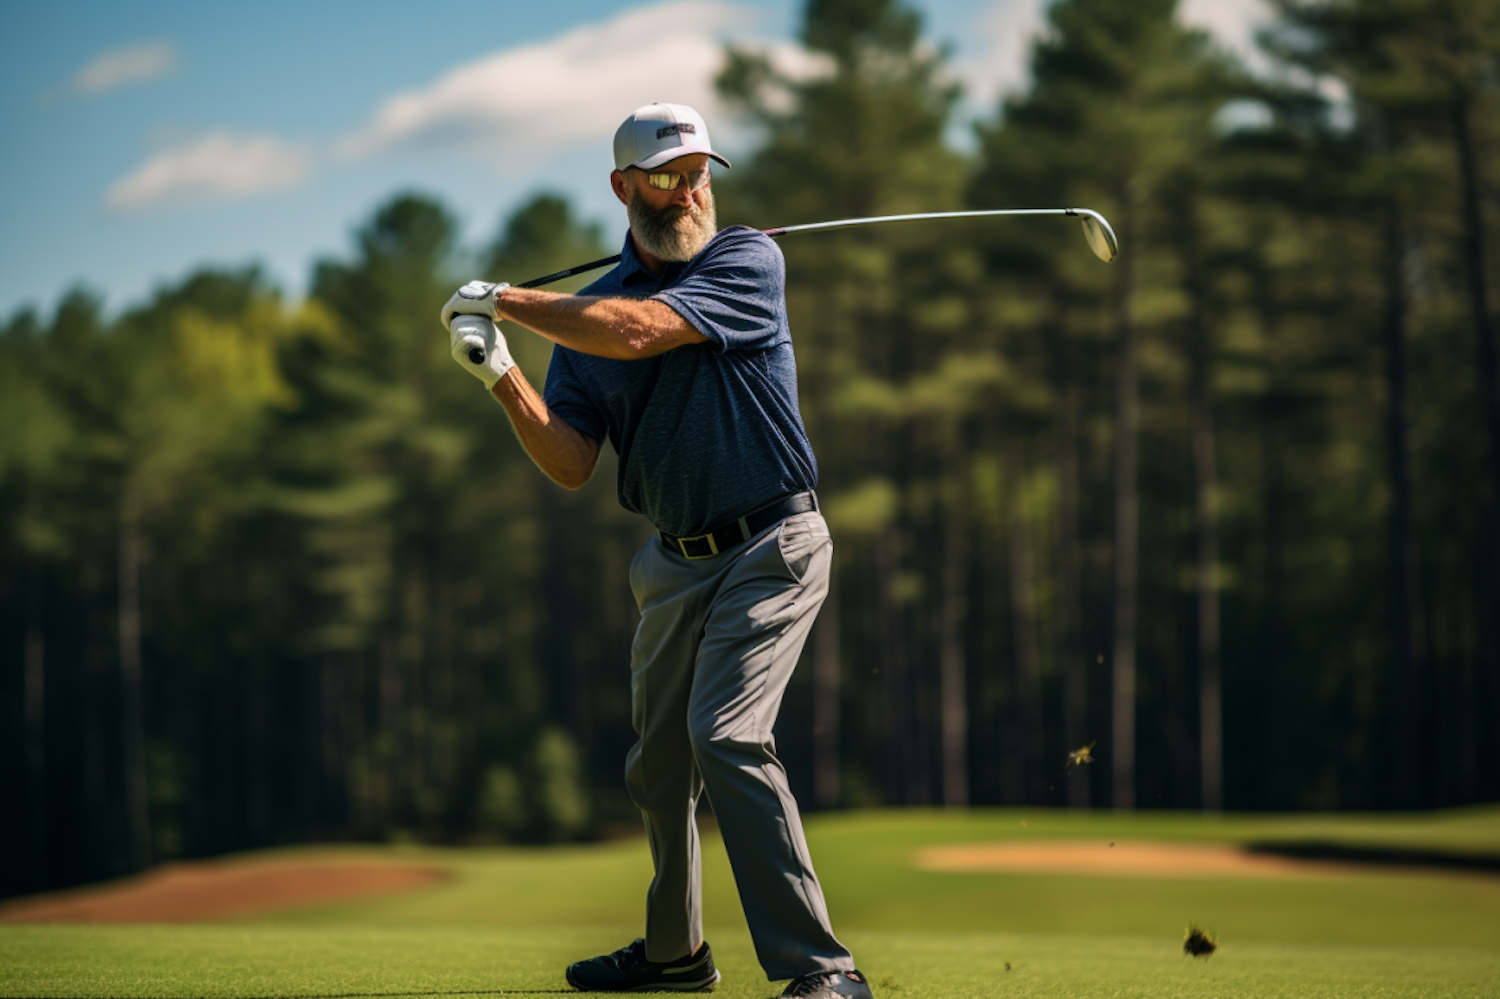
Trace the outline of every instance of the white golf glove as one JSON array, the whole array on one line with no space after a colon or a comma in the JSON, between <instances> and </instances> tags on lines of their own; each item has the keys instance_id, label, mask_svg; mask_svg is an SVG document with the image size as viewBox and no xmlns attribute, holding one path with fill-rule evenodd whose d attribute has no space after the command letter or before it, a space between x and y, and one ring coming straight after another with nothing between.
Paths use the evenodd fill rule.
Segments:
<instances>
[{"instance_id":1,"label":"white golf glove","mask_svg":"<svg viewBox=\"0 0 1500 999\"><path fill-rule=\"evenodd\" d=\"M455 362L479 378L488 390L515 365L509 351L507 341L493 321L481 315L457 315L450 327L450 351Z\"/></svg>"},{"instance_id":2,"label":"white golf glove","mask_svg":"<svg viewBox=\"0 0 1500 999\"><path fill-rule=\"evenodd\" d=\"M475 280L466 284L457 291L442 308L439 319L445 329L450 329L455 315L480 315L492 320L499 318L495 310L495 294L498 290L509 287L508 283L492 283Z\"/></svg>"}]
</instances>

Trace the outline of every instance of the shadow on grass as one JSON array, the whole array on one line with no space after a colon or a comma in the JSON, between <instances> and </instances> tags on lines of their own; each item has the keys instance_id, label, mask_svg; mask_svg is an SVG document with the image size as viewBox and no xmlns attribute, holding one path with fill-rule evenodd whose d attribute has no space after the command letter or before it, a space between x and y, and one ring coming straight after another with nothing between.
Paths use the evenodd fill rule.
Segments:
<instances>
[{"instance_id":1,"label":"shadow on grass","mask_svg":"<svg viewBox=\"0 0 1500 999\"><path fill-rule=\"evenodd\" d=\"M539 990L512 990L494 989L492 990L453 990L410 992L380 992L316 994L302 995L290 994L262 997L260 999L384 999L388 997L460 996L483 996L496 995L519 996L542 995L581 995L577 990L569 989ZM257 999L257 997L243 997L243 999Z\"/></svg>"},{"instance_id":2,"label":"shadow on grass","mask_svg":"<svg viewBox=\"0 0 1500 999\"><path fill-rule=\"evenodd\" d=\"M442 990L393 992L307 993L309 994L280 992L263 995L244 995L237 999L410 999L417 997L458 996L530 996L567 995L579 996L585 994L573 989L527 990L492 989L487 990L452 989ZM92 999L92 995L54 997L54 999ZM177 996L158 996L154 997L138 997L138 999L183 999Z\"/></svg>"},{"instance_id":3,"label":"shadow on grass","mask_svg":"<svg viewBox=\"0 0 1500 999\"><path fill-rule=\"evenodd\" d=\"M1439 850L1378 846L1363 846L1317 841L1261 842L1247 844L1245 848L1249 853L1305 860L1335 861L1393 868L1419 868L1500 874L1500 855L1489 853L1466 853Z\"/></svg>"},{"instance_id":4,"label":"shadow on grass","mask_svg":"<svg viewBox=\"0 0 1500 999\"><path fill-rule=\"evenodd\" d=\"M463 996L483 996L496 995L519 996L548 995L581 995L577 990L569 989L541 990L455 990L408 992L348 993L267 996L262 999L384 999L388 997ZM244 997L244 999L256 999L256 997Z\"/></svg>"}]
</instances>

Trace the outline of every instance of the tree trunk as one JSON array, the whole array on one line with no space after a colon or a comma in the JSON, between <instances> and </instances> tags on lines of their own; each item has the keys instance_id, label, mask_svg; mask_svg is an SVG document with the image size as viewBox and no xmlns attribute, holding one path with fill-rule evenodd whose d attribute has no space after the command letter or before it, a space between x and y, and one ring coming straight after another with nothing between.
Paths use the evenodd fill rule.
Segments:
<instances>
[{"instance_id":1,"label":"tree trunk","mask_svg":"<svg viewBox=\"0 0 1500 999\"><path fill-rule=\"evenodd\" d=\"M1453 103L1452 115L1460 182L1464 260L1472 317L1476 338L1479 393L1486 426L1490 504L1500 504L1500 389L1497 385L1497 359L1493 323L1489 307L1486 273L1483 209L1478 172L1478 163L1472 136L1470 99Z\"/></svg>"},{"instance_id":2,"label":"tree trunk","mask_svg":"<svg viewBox=\"0 0 1500 999\"><path fill-rule=\"evenodd\" d=\"M1216 445L1213 412L1213 345L1208 313L1208 291L1193 195L1189 195L1177 213L1181 223L1184 282L1190 304L1189 325L1191 444L1193 458L1196 555L1197 651L1199 682L1200 802L1204 811L1220 811L1223 807L1222 721L1220 658L1220 611L1217 574L1218 548L1216 497Z\"/></svg>"},{"instance_id":3,"label":"tree trunk","mask_svg":"<svg viewBox=\"0 0 1500 999\"><path fill-rule=\"evenodd\" d=\"M238 717L239 729L238 741L243 777L244 798L242 803L246 841L254 847L269 844L271 823L269 741L283 733L273 733L266 691L266 679L258 667L252 664L240 671L236 680L240 697Z\"/></svg>"},{"instance_id":4,"label":"tree trunk","mask_svg":"<svg viewBox=\"0 0 1500 999\"><path fill-rule=\"evenodd\" d=\"M1480 490L1478 517L1480 526L1473 599L1479 639L1472 668L1466 671L1468 676L1494 678L1500 671L1500 616L1494 609L1500 605L1500 500L1500 393L1494 325L1489 303L1483 209L1479 165L1472 134L1472 97L1465 96L1450 106L1460 184L1464 260L1472 322L1475 330L1478 389L1485 426L1488 490ZM1481 682L1466 681L1460 695L1477 709L1470 718L1491 716L1500 706ZM1475 787L1471 782L1464 785L1468 795L1494 795L1496 787ZM1476 770L1484 772L1492 754L1482 752ZM1473 720L1466 722L1465 729L1473 730ZM1481 731L1490 728L1481 723Z\"/></svg>"},{"instance_id":5,"label":"tree trunk","mask_svg":"<svg viewBox=\"0 0 1500 999\"><path fill-rule=\"evenodd\" d=\"M1290 799L1284 794L1287 789L1280 779L1283 746L1287 739L1282 690L1282 662L1285 655L1283 596L1286 577L1284 551L1284 487L1280 463L1283 459L1280 443L1280 429L1273 414L1266 412L1262 414L1261 449L1263 470L1264 562L1262 585L1264 594L1260 617L1259 662L1257 671L1260 748L1256 771L1259 808L1265 809L1283 808Z\"/></svg>"},{"instance_id":6,"label":"tree trunk","mask_svg":"<svg viewBox=\"0 0 1500 999\"><path fill-rule=\"evenodd\" d=\"M1201 802L1203 810L1218 811L1223 809L1222 694L1220 655L1220 612L1217 572L1218 554L1215 439L1208 360L1195 361L1195 368L1206 369L1196 373L1193 379L1201 385L1194 407L1193 446L1195 473L1195 516L1197 540L1197 565L1196 578L1198 626Z\"/></svg>"},{"instance_id":7,"label":"tree trunk","mask_svg":"<svg viewBox=\"0 0 1500 999\"><path fill-rule=\"evenodd\" d=\"M1053 445L1054 470L1057 479L1055 552L1057 596L1054 602L1059 646L1058 654L1063 693L1063 732L1067 750L1076 750L1087 743L1087 675L1081 636L1079 542L1078 432L1066 320L1059 307L1059 319L1050 337L1055 407ZM1066 794L1070 807L1087 809L1091 803L1089 774L1080 768L1068 770Z\"/></svg>"},{"instance_id":8,"label":"tree trunk","mask_svg":"<svg viewBox=\"0 0 1500 999\"><path fill-rule=\"evenodd\" d=\"M579 710L586 687L578 670L574 636L577 632L576 609L583 601L576 584L592 582L592 573L582 581L573 571L575 566L589 564L590 557L576 542L578 524L584 515L575 494L562 490L544 476L537 476L533 487L540 528L538 572L540 576L537 611L540 626L534 630L535 656L547 685L550 716L562 720L577 739L581 739L581 715Z\"/></svg>"},{"instance_id":9,"label":"tree trunk","mask_svg":"<svg viewBox=\"0 0 1500 999\"><path fill-rule=\"evenodd\" d=\"M122 493L118 527L118 633L121 691L121 763L127 827L129 864L132 870L143 870L151 863L149 808L144 756L144 710L142 682L142 625L140 583L142 558L140 530L140 503L134 484L127 482Z\"/></svg>"},{"instance_id":10,"label":"tree trunk","mask_svg":"<svg viewBox=\"0 0 1500 999\"><path fill-rule=\"evenodd\" d=\"M1417 545L1413 526L1412 491L1409 466L1408 415L1405 350L1407 315L1404 266L1406 249L1401 208L1393 202L1387 207L1385 270L1386 299L1384 331L1387 365L1387 450L1390 493L1391 611L1395 643L1396 787L1400 806L1411 808L1423 807L1425 687L1420 623Z\"/></svg>"},{"instance_id":11,"label":"tree trunk","mask_svg":"<svg viewBox=\"0 0 1500 999\"><path fill-rule=\"evenodd\" d=\"M943 775L943 803L950 808L965 808L969 803L967 687L966 659L962 631L966 610L967 531L960 497L963 490L951 480L946 486L949 493L944 523L945 549L941 570L940 651L941 748ZM959 461L956 447L951 453L954 461Z\"/></svg>"},{"instance_id":12,"label":"tree trunk","mask_svg":"<svg viewBox=\"0 0 1500 999\"><path fill-rule=\"evenodd\" d=\"M1137 466L1138 462L1138 390L1136 333L1131 313L1133 286L1133 258L1127 251L1117 260L1113 293L1117 339L1114 461L1115 493L1112 665L1113 680L1112 749L1113 805L1117 809L1132 809L1135 805L1135 727L1138 530ZM1121 197L1121 243L1127 247L1134 246L1134 206L1128 190Z\"/></svg>"},{"instance_id":13,"label":"tree trunk","mask_svg":"<svg viewBox=\"0 0 1500 999\"><path fill-rule=\"evenodd\" d=\"M1002 475L1007 521L1007 546L1016 674L1015 721L1019 743L1023 801L1027 804L1041 804L1045 797L1041 736L1040 677L1038 630L1035 604L1033 567L1021 486L1024 473L1024 454L1020 441L1013 440L1006 449L1006 460Z\"/></svg>"},{"instance_id":14,"label":"tree trunk","mask_svg":"<svg viewBox=\"0 0 1500 999\"><path fill-rule=\"evenodd\" d=\"M339 702L340 687L335 653L326 650L315 656L312 680L315 689L316 709L316 751L312 758L316 763L317 788L313 821L319 837L329 835L331 831L347 829L348 797L343 777L343 760Z\"/></svg>"},{"instance_id":15,"label":"tree trunk","mask_svg":"<svg viewBox=\"0 0 1500 999\"><path fill-rule=\"evenodd\" d=\"M814 631L813 689L814 799L820 808L832 808L838 805L841 796L840 743L840 684L841 676L839 596L836 573L831 573L829 593L821 610Z\"/></svg>"},{"instance_id":16,"label":"tree trunk","mask_svg":"<svg viewBox=\"0 0 1500 999\"><path fill-rule=\"evenodd\" d=\"M876 661L883 707L882 743L884 747L887 790L897 804L914 804L911 771L913 765L911 715L904 675L904 632L901 606L896 593L896 566L898 562L893 528L876 532L872 542L876 596L873 606L876 616L874 632L877 638Z\"/></svg>"},{"instance_id":17,"label":"tree trunk","mask_svg":"<svg viewBox=\"0 0 1500 999\"><path fill-rule=\"evenodd\" d=\"M1258 418L1262 487L1261 498L1264 533L1261 587L1263 593L1258 636L1258 663L1255 673L1258 690L1259 759L1255 774L1259 809L1284 807L1286 786L1280 778L1285 729L1282 695L1282 661L1286 654L1283 620L1286 578L1284 549L1286 493L1282 439L1283 408L1277 395L1283 375L1278 366L1277 340L1282 321L1275 300L1276 278L1264 261L1256 273L1254 297L1258 305L1258 319L1267 354L1271 390L1261 399ZM1256 243L1263 246L1271 242L1268 230L1257 233Z\"/></svg>"},{"instance_id":18,"label":"tree trunk","mask_svg":"<svg viewBox=\"0 0 1500 999\"><path fill-rule=\"evenodd\" d=\"M401 708L404 698L400 665L398 624L392 623L381 634L376 652L379 658L377 679L379 700L379 716L370 748L370 756L374 763L376 797L373 815L373 829L380 834L387 834L397 825L400 800L401 756L406 746L401 723Z\"/></svg>"},{"instance_id":19,"label":"tree trunk","mask_svg":"<svg viewBox=\"0 0 1500 999\"><path fill-rule=\"evenodd\" d=\"M25 602L24 665L24 751L27 788L25 810L30 819L31 884L21 887L40 890L51 885L51 851L48 834L49 811L46 750L46 682L45 583L32 558L23 557L22 561L28 571L23 573L23 598Z\"/></svg>"}]
</instances>

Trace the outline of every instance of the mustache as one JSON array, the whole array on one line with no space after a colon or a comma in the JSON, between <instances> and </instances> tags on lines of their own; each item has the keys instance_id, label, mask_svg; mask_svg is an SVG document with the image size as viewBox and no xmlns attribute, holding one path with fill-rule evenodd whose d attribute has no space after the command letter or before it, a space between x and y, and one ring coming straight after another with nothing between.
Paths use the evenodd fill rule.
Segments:
<instances>
[{"instance_id":1,"label":"mustache","mask_svg":"<svg viewBox=\"0 0 1500 999\"><path fill-rule=\"evenodd\" d=\"M663 261L681 262L691 259L705 246L717 231L716 208L711 190L701 204L695 203L690 206L670 205L659 208L651 207L641 196L634 196L626 206L632 234L642 248Z\"/></svg>"}]
</instances>

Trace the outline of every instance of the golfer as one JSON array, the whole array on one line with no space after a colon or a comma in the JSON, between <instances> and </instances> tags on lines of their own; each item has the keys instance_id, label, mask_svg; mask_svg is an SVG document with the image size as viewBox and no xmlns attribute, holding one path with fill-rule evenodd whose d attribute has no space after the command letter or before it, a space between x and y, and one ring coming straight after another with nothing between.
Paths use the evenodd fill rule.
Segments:
<instances>
[{"instance_id":1,"label":"golfer","mask_svg":"<svg viewBox=\"0 0 1500 999\"><path fill-rule=\"evenodd\" d=\"M586 991L699 990L720 980L702 931L700 848L694 810L705 789L718 819L759 959L770 980L792 979L784 996L869 999L870 987L833 931L772 731L787 684L828 589L832 543L814 493L818 469L800 416L781 253L771 239L752 228L717 228L709 162L730 163L712 149L705 121L686 105L652 104L630 114L614 135L611 187L628 212L629 229L618 266L575 296L475 282L456 293L441 313L455 360L480 379L506 410L522 445L545 474L568 489L588 481L605 438L618 453L618 500L657 528L632 559L630 582L641 616L631 653L633 726L640 738L626 758L627 789L643 815L656 872L648 890L645 939L567 968L568 983ZM493 321L504 318L555 342L543 397L523 377Z\"/></svg>"}]
</instances>

